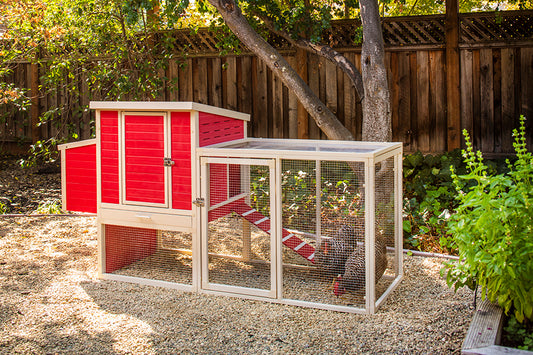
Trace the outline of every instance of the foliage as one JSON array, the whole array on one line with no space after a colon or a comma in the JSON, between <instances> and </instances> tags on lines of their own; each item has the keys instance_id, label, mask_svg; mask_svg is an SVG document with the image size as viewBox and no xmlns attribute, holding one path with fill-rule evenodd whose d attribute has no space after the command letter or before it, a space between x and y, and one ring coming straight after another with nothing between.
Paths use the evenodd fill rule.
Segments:
<instances>
[{"instance_id":1,"label":"foliage","mask_svg":"<svg viewBox=\"0 0 533 355\"><path fill-rule=\"evenodd\" d=\"M463 154L467 168L467 175L458 175L453 171L452 176L457 191L459 204L448 223L450 234L449 242L451 246L458 249L460 260L448 263L443 271L446 275L447 283L457 289L463 286L473 287L477 282L482 288L482 294L493 302L498 302L507 314L512 308L518 321L522 322L526 318L533 319L533 155L526 150L525 119L522 115L520 130L514 130L514 146L517 160L513 163L508 161L509 172L491 176L488 166L484 162L481 152L474 153L468 134L464 132L467 149Z\"/></svg>"},{"instance_id":2,"label":"foliage","mask_svg":"<svg viewBox=\"0 0 533 355\"><path fill-rule=\"evenodd\" d=\"M509 345L522 350L528 350L533 351L533 322L523 321L525 322L518 322L515 316L513 314L507 318L507 323L504 329L503 340L504 344Z\"/></svg>"},{"instance_id":3,"label":"foliage","mask_svg":"<svg viewBox=\"0 0 533 355\"><path fill-rule=\"evenodd\" d=\"M404 219L403 223L404 237L404 243L407 248L415 248L428 251L441 251L440 238L446 234L446 223L457 204L451 176L451 165L462 171L464 167L461 163L460 151L456 150L439 156L429 155L424 156L419 152L404 157L403 164L404 190Z\"/></svg>"},{"instance_id":4,"label":"foliage","mask_svg":"<svg viewBox=\"0 0 533 355\"><path fill-rule=\"evenodd\" d=\"M64 211L62 211L61 202L60 200L48 200L50 201L45 201L40 203L36 211L36 213L41 214L60 214Z\"/></svg>"}]
</instances>

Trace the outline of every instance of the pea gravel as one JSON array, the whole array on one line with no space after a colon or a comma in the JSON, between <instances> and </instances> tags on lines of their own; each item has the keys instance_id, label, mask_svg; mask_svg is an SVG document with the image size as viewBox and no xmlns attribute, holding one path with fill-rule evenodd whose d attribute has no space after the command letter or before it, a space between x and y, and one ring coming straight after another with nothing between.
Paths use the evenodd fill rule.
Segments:
<instances>
[{"instance_id":1,"label":"pea gravel","mask_svg":"<svg viewBox=\"0 0 533 355\"><path fill-rule=\"evenodd\" d=\"M443 259L405 256L405 277L401 284L375 315L358 315L319 310L225 297L188 293L169 289L118 282L98 280L96 276L96 218L72 217L0 218L0 354L170 354L174 353L193 354L292 354L301 353L318 354L360 353L383 354L458 354L473 314L472 292L463 289L454 294L439 275Z\"/></svg>"}]
</instances>

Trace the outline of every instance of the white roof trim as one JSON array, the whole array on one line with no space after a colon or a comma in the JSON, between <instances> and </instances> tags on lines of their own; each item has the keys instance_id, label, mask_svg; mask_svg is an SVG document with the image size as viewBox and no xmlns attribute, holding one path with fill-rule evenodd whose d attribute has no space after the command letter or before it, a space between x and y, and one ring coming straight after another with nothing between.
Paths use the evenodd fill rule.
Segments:
<instances>
[{"instance_id":1,"label":"white roof trim","mask_svg":"<svg viewBox=\"0 0 533 355\"><path fill-rule=\"evenodd\" d=\"M157 101L91 101L89 106L91 109L102 110L125 110L148 111L197 111L210 113L229 117L246 121L250 121L250 115L248 114L198 103L194 102L179 102Z\"/></svg>"}]
</instances>

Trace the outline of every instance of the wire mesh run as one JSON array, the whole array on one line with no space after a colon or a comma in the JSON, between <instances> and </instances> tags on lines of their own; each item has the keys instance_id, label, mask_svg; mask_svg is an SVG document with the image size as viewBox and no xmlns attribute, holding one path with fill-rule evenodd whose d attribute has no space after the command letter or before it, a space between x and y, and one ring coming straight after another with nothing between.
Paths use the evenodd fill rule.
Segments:
<instances>
[{"instance_id":1,"label":"wire mesh run","mask_svg":"<svg viewBox=\"0 0 533 355\"><path fill-rule=\"evenodd\" d=\"M105 272L114 274L176 283L188 285L192 285L192 233L121 226L107 224L102 227L105 246Z\"/></svg>"},{"instance_id":2,"label":"wire mesh run","mask_svg":"<svg viewBox=\"0 0 533 355\"><path fill-rule=\"evenodd\" d=\"M207 279L208 283L222 285L265 290L271 290L272 285L271 242L270 170L268 166L241 164L208 164L209 178L209 221L207 231Z\"/></svg>"},{"instance_id":3,"label":"wire mesh run","mask_svg":"<svg viewBox=\"0 0 533 355\"><path fill-rule=\"evenodd\" d=\"M290 248L283 246L283 297L289 299L337 305L346 305L364 307L364 297L365 289L364 280L347 280L358 284L350 284L349 289L354 292L339 292L339 282L350 270L349 257L363 247L365 227L364 218L364 195L362 191L364 184L364 163L360 162L316 161L306 160L282 160L282 227L298 235L316 250L312 261L296 257Z\"/></svg>"},{"instance_id":4,"label":"wire mesh run","mask_svg":"<svg viewBox=\"0 0 533 355\"><path fill-rule=\"evenodd\" d=\"M375 187L374 191L375 201L375 237L376 259L376 299L379 299L392 283L399 275L399 261L397 255L402 252L401 245L396 245L395 240L395 203L398 191L395 185L395 161L393 156L376 165L375 168Z\"/></svg>"}]
</instances>

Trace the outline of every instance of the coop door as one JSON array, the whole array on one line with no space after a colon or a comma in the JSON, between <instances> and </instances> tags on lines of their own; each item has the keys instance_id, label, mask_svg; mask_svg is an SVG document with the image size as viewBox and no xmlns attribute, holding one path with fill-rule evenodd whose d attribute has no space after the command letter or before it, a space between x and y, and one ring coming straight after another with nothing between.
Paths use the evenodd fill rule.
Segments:
<instances>
[{"instance_id":1,"label":"coop door","mask_svg":"<svg viewBox=\"0 0 533 355\"><path fill-rule=\"evenodd\" d=\"M275 238L274 187L274 160L217 158L205 157L201 159L202 173L202 193L205 201L202 210L202 288L218 291L270 297L275 297Z\"/></svg>"},{"instance_id":2,"label":"coop door","mask_svg":"<svg viewBox=\"0 0 533 355\"><path fill-rule=\"evenodd\" d=\"M165 167L165 158L167 154L167 134L165 114L161 113L124 113L123 118L122 133L123 161L123 199L125 204L164 207L168 207L167 188L167 173Z\"/></svg>"}]
</instances>

